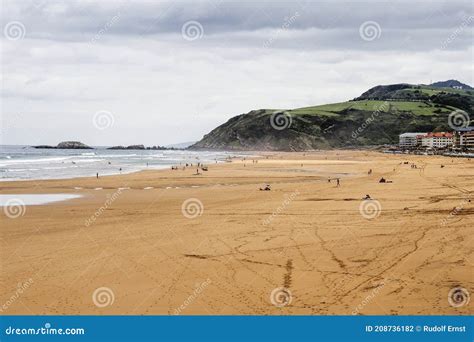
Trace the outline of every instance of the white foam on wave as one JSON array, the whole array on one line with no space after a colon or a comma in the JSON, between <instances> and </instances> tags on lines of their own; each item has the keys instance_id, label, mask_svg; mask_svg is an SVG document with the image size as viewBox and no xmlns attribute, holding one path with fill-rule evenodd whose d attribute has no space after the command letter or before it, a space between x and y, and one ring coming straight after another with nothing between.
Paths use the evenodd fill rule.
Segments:
<instances>
[{"instance_id":1,"label":"white foam on wave","mask_svg":"<svg viewBox=\"0 0 474 342\"><path fill-rule=\"evenodd\" d=\"M63 157L46 157L31 159L14 159L4 160L0 162L0 166L10 166L16 164L23 164L27 163L36 164L40 164L49 163L57 161L63 161L68 160L75 157L71 156L65 156Z\"/></svg>"},{"instance_id":2,"label":"white foam on wave","mask_svg":"<svg viewBox=\"0 0 474 342\"><path fill-rule=\"evenodd\" d=\"M73 161L76 163L91 163L103 161L106 159L74 159Z\"/></svg>"},{"instance_id":3,"label":"white foam on wave","mask_svg":"<svg viewBox=\"0 0 474 342\"><path fill-rule=\"evenodd\" d=\"M34 171L38 171L42 169L34 168L29 168L27 169L5 169L6 172L23 172Z\"/></svg>"}]
</instances>

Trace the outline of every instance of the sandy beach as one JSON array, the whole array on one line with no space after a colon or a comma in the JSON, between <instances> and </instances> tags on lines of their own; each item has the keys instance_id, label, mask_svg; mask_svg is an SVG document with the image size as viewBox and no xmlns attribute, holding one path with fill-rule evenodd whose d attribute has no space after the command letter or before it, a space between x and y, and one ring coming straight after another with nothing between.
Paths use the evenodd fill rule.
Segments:
<instances>
[{"instance_id":1,"label":"sandy beach","mask_svg":"<svg viewBox=\"0 0 474 342\"><path fill-rule=\"evenodd\" d=\"M309 153L263 153L256 163L251 160L209 165L209 171L193 176L197 169L149 171L116 176L0 183L1 194L79 194L83 197L46 205L26 206L18 218L8 217L3 210L1 217L1 264L0 301L3 314L174 315L268 314L273 315L349 315L474 314L472 303L456 307L447 302L450 289L461 287L473 294L474 288L473 258L474 196L474 160L429 156L396 155L359 151L328 151ZM271 191L258 191L266 184L271 184ZM381 177L393 182L379 183ZM368 193L373 200L362 201Z\"/></svg>"}]
</instances>

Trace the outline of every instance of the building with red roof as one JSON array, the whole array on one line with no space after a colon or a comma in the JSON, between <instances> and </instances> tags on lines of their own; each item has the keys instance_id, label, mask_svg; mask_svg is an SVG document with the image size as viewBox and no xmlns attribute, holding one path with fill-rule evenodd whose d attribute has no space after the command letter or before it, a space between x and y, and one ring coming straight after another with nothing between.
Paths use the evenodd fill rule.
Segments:
<instances>
[{"instance_id":1,"label":"building with red roof","mask_svg":"<svg viewBox=\"0 0 474 342\"><path fill-rule=\"evenodd\" d=\"M421 143L422 147L431 148L444 148L449 147L453 145L453 134L448 132L431 132L421 137L422 142Z\"/></svg>"}]
</instances>

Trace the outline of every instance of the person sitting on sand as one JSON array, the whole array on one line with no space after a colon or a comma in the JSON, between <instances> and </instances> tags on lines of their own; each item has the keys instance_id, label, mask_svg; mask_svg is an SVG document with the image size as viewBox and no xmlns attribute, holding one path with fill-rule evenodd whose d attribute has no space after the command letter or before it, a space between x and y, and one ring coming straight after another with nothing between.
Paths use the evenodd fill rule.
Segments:
<instances>
[{"instance_id":1,"label":"person sitting on sand","mask_svg":"<svg viewBox=\"0 0 474 342\"><path fill-rule=\"evenodd\" d=\"M265 184L267 185L263 188L258 189L261 191L270 191L271 189L270 185L269 184Z\"/></svg>"},{"instance_id":2,"label":"person sitting on sand","mask_svg":"<svg viewBox=\"0 0 474 342\"><path fill-rule=\"evenodd\" d=\"M386 179L382 177L379 181L379 183L386 183Z\"/></svg>"},{"instance_id":3,"label":"person sitting on sand","mask_svg":"<svg viewBox=\"0 0 474 342\"><path fill-rule=\"evenodd\" d=\"M366 200L371 200L371 198L369 194L366 194L365 198L362 199Z\"/></svg>"}]
</instances>

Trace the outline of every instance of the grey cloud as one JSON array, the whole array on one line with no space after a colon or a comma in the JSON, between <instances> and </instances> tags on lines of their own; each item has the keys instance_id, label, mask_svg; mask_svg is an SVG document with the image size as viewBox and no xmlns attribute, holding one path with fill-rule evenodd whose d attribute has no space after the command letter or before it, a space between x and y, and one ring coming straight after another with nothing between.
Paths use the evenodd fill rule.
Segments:
<instances>
[{"instance_id":1,"label":"grey cloud","mask_svg":"<svg viewBox=\"0 0 474 342\"><path fill-rule=\"evenodd\" d=\"M128 34L137 35L180 32L181 24L189 20L196 20L206 27L206 34L216 34L228 32L245 31L280 27L284 19L299 13L298 19L290 29L301 30L313 28L332 30L358 28L361 23L368 20L376 21L382 26L388 29L404 30L413 29L444 29L455 28L467 17L473 14L470 2L449 1L445 2L415 1L306 1L283 2L279 1L235 2L214 0L186 2L182 1L158 2L147 1L97 2L35 0L29 1L20 1L5 0L3 19L24 20L31 28L33 33L40 35L50 34L53 38L58 32L82 34L97 31L115 15L120 13L121 19L111 32L117 34Z\"/></svg>"}]
</instances>

